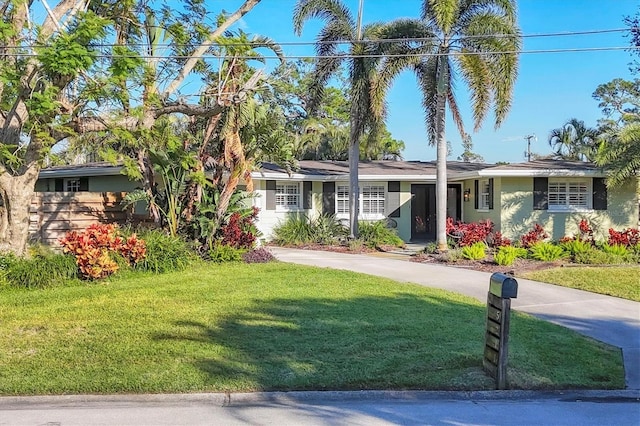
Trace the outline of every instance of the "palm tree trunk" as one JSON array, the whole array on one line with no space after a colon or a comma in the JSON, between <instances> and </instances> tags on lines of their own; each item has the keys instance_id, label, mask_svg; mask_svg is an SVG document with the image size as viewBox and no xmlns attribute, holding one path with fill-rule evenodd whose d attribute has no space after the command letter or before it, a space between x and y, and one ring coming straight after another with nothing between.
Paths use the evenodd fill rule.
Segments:
<instances>
[{"instance_id":1,"label":"palm tree trunk","mask_svg":"<svg viewBox=\"0 0 640 426\"><path fill-rule=\"evenodd\" d=\"M439 61L437 75L436 110L435 127L437 144L436 197L436 233L437 247L439 251L444 251L448 250L446 233L447 189L447 146L445 129L446 115L446 101L449 73L447 56L440 56Z\"/></svg>"},{"instance_id":2,"label":"palm tree trunk","mask_svg":"<svg viewBox=\"0 0 640 426\"><path fill-rule=\"evenodd\" d=\"M359 207L359 188L358 184L359 176L358 172L359 160L359 139L360 131L359 133L360 124L357 118L352 115L351 120L350 139L349 152L348 150L349 160L349 176L350 180L349 187L349 220L350 238L354 239L359 237L358 225Z\"/></svg>"}]
</instances>

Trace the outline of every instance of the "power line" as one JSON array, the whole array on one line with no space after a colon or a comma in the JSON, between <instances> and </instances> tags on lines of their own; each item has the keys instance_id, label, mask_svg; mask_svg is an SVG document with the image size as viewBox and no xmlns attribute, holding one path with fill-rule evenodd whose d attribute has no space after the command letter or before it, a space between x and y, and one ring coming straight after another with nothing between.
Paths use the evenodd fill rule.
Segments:
<instances>
[{"instance_id":1,"label":"power line","mask_svg":"<svg viewBox=\"0 0 640 426\"><path fill-rule=\"evenodd\" d=\"M420 53L392 54L382 54L376 55L370 54L354 55L350 54L323 56L313 55L282 55L281 57L274 55L266 55L254 56L244 55L232 56L233 58L250 60L267 59L283 60L290 59L316 59L320 58L337 59L378 58L417 57L451 56L488 55L519 54L569 53L608 51L619 51L623 50L632 51L640 51L640 47L630 46L611 46L609 47L569 48L553 49L515 50L505 51L473 52L465 52L455 51L447 53L428 52ZM97 58L121 58L160 59L188 59L192 55L118 55L96 54L88 54ZM5 53L0 56L17 58L36 57L40 55L33 53ZM222 56L209 54L200 56L203 59L222 59Z\"/></svg>"},{"instance_id":2,"label":"power line","mask_svg":"<svg viewBox=\"0 0 640 426\"><path fill-rule=\"evenodd\" d=\"M616 28L614 29L590 30L567 32L542 33L521 35L511 34L492 34L463 36L453 38L452 41L457 41L477 39L498 38L543 38L613 33L617 33L629 31L629 28ZM384 44L402 42L413 42L418 43L432 41L438 41L439 37L408 37L406 38L400 38L369 40L346 40L324 41L310 41L290 42L292 41L278 42L272 41L274 45L283 46L314 46L320 44ZM237 42L231 43L217 42L197 44L208 47L265 47L264 41L254 40L250 40L245 42ZM119 46L132 47L145 47L150 46L146 43L129 43L125 44L105 43L97 43L91 45L95 47L104 48ZM0 45L0 49L43 48L50 47L50 45L44 44L33 44L29 45L21 46ZM167 44L166 43L153 45L158 48L181 47L191 47L196 44Z\"/></svg>"}]
</instances>

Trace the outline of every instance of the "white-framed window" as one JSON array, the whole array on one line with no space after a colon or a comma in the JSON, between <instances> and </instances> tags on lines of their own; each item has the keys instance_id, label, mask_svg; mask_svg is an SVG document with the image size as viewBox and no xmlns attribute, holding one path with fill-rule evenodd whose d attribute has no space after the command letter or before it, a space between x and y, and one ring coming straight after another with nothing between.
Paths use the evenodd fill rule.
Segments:
<instances>
[{"instance_id":1,"label":"white-framed window","mask_svg":"<svg viewBox=\"0 0 640 426\"><path fill-rule=\"evenodd\" d=\"M276 210L296 210L300 208L301 204L300 205L301 196L299 183L277 183L276 186L275 198Z\"/></svg>"},{"instance_id":2,"label":"white-framed window","mask_svg":"<svg viewBox=\"0 0 640 426\"><path fill-rule=\"evenodd\" d=\"M65 179L64 184L64 191L67 192L79 192L80 190L80 180L79 178L75 178L73 179Z\"/></svg>"},{"instance_id":3,"label":"white-framed window","mask_svg":"<svg viewBox=\"0 0 640 426\"><path fill-rule=\"evenodd\" d=\"M384 218L385 214L386 192L386 184L382 183L360 183L359 206L360 217L364 219L376 220ZM349 185L345 183L340 183L336 185L336 214L340 217L346 217L349 213Z\"/></svg>"},{"instance_id":4,"label":"white-framed window","mask_svg":"<svg viewBox=\"0 0 640 426\"><path fill-rule=\"evenodd\" d=\"M490 197L491 193L490 188L490 183L489 179L483 179L478 182L479 186L478 187L478 210L490 210Z\"/></svg>"},{"instance_id":5,"label":"white-framed window","mask_svg":"<svg viewBox=\"0 0 640 426\"><path fill-rule=\"evenodd\" d=\"M385 186L381 184L363 184L361 192L361 210L363 215L368 216L384 215L385 211Z\"/></svg>"},{"instance_id":6,"label":"white-framed window","mask_svg":"<svg viewBox=\"0 0 640 426\"><path fill-rule=\"evenodd\" d=\"M549 179L548 184L548 209L553 210L591 209L591 191L588 179Z\"/></svg>"},{"instance_id":7,"label":"white-framed window","mask_svg":"<svg viewBox=\"0 0 640 426\"><path fill-rule=\"evenodd\" d=\"M349 214L349 185L336 185L336 214L340 215L341 214Z\"/></svg>"}]
</instances>

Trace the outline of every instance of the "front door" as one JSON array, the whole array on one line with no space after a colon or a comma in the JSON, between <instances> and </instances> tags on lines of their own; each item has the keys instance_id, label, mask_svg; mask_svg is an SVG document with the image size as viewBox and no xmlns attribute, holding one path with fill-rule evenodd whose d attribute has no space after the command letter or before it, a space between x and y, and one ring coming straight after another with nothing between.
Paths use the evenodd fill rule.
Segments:
<instances>
[{"instance_id":1,"label":"front door","mask_svg":"<svg viewBox=\"0 0 640 426\"><path fill-rule=\"evenodd\" d=\"M411 240L434 240L436 231L436 207L435 184L411 184Z\"/></svg>"}]
</instances>

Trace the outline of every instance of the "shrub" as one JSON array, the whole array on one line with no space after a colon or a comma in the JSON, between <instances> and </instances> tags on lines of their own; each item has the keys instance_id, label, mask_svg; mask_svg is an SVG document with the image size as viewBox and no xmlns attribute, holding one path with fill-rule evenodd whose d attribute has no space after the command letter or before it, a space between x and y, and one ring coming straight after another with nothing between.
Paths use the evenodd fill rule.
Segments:
<instances>
[{"instance_id":1,"label":"shrub","mask_svg":"<svg viewBox=\"0 0 640 426\"><path fill-rule=\"evenodd\" d=\"M334 215L321 215L313 221L311 228L311 237L314 242L325 245L331 245L337 243L340 237L345 237L348 233L347 229L338 221Z\"/></svg>"},{"instance_id":2,"label":"shrub","mask_svg":"<svg viewBox=\"0 0 640 426\"><path fill-rule=\"evenodd\" d=\"M530 257L536 260L543 261L553 261L561 258L565 256L565 252L562 247L546 242L537 242L529 247Z\"/></svg>"},{"instance_id":3,"label":"shrub","mask_svg":"<svg viewBox=\"0 0 640 426\"><path fill-rule=\"evenodd\" d=\"M462 249L458 248L457 248L446 251L439 256L439 259L444 262L451 263L455 263L461 260L462 258Z\"/></svg>"},{"instance_id":4,"label":"shrub","mask_svg":"<svg viewBox=\"0 0 640 426\"><path fill-rule=\"evenodd\" d=\"M586 240L576 239L567 239L569 240L564 240L560 242L560 246L566 252L573 258L580 253L584 253L593 249L592 243Z\"/></svg>"},{"instance_id":5,"label":"shrub","mask_svg":"<svg viewBox=\"0 0 640 426\"><path fill-rule=\"evenodd\" d=\"M70 253L75 257L77 265L83 278L90 279L96 279L103 278L112 274L118 270L118 264L110 257L110 252L120 253L132 265L142 260L146 254L146 246L144 241L137 238L135 234L130 235L126 240L119 235L116 225L110 224L92 224L83 232L70 231L60 241L64 253Z\"/></svg>"},{"instance_id":6,"label":"shrub","mask_svg":"<svg viewBox=\"0 0 640 426\"><path fill-rule=\"evenodd\" d=\"M625 263L625 259L624 259L617 255L592 248L590 250L583 252L577 253L574 257L574 262L582 264L600 265L605 264L618 264Z\"/></svg>"},{"instance_id":7,"label":"shrub","mask_svg":"<svg viewBox=\"0 0 640 426\"><path fill-rule=\"evenodd\" d=\"M149 271L157 274L184 269L191 264L197 259L196 254L192 251L184 240L176 236L171 236L161 230L140 230L140 235L146 243L147 252L145 258L134 266L136 270Z\"/></svg>"},{"instance_id":8,"label":"shrub","mask_svg":"<svg viewBox=\"0 0 640 426\"><path fill-rule=\"evenodd\" d=\"M247 263L265 263L270 262L275 260L275 258L271 252L267 248L261 247L256 249L248 251L242 255L242 260Z\"/></svg>"},{"instance_id":9,"label":"shrub","mask_svg":"<svg viewBox=\"0 0 640 426\"><path fill-rule=\"evenodd\" d=\"M603 252L617 256L623 259L629 260L631 257L631 253L626 246L617 244L613 244L603 243L600 248Z\"/></svg>"},{"instance_id":10,"label":"shrub","mask_svg":"<svg viewBox=\"0 0 640 426\"><path fill-rule=\"evenodd\" d=\"M438 252L438 247L436 242L428 242L425 247L423 251L423 253L428 254L433 254Z\"/></svg>"},{"instance_id":11,"label":"shrub","mask_svg":"<svg viewBox=\"0 0 640 426\"><path fill-rule=\"evenodd\" d=\"M509 266L513 264L517 258L524 258L527 254L527 250L522 248L510 246L503 246L498 248L498 250L494 256L494 260L498 265L505 266Z\"/></svg>"},{"instance_id":12,"label":"shrub","mask_svg":"<svg viewBox=\"0 0 640 426\"><path fill-rule=\"evenodd\" d=\"M350 251L359 252L360 252L364 249L365 245L363 241L364 240L357 238L359 239L353 239L348 241L348 247Z\"/></svg>"},{"instance_id":13,"label":"shrub","mask_svg":"<svg viewBox=\"0 0 640 426\"><path fill-rule=\"evenodd\" d=\"M246 250L233 247L234 246L225 245L217 243L213 247L208 253L208 256L211 261L220 263L225 262L238 262L243 260L243 254L246 253Z\"/></svg>"},{"instance_id":14,"label":"shrub","mask_svg":"<svg viewBox=\"0 0 640 426\"><path fill-rule=\"evenodd\" d=\"M481 242L477 242L471 245L462 247L461 252L462 257L469 260L478 260L483 259L486 255L486 247L485 243Z\"/></svg>"},{"instance_id":15,"label":"shrub","mask_svg":"<svg viewBox=\"0 0 640 426\"><path fill-rule=\"evenodd\" d=\"M640 231L637 229L629 228L622 231L616 231L610 228L608 232L609 232L608 245L620 245L624 246L628 248L633 247L640 245Z\"/></svg>"},{"instance_id":16,"label":"shrub","mask_svg":"<svg viewBox=\"0 0 640 426\"><path fill-rule=\"evenodd\" d=\"M493 224L490 220L467 223L460 222L454 223L452 218L448 216L446 224L446 233L455 241L454 245L461 247L468 246L478 242L486 242L493 229Z\"/></svg>"},{"instance_id":17,"label":"shrub","mask_svg":"<svg viewBox=\"0 0 640 426\"><path fill-rule=\"evenodd\" d=\"M255 221L259 211L258 207L253 207L250 214L242 216L241 212L233 212L227 221L228 222L220 227L221 244L233 247L239 249L248 249L253 247L257 238L260 234L255 225Z\"/></svg>"},{"instance_id":18,"label":"shrub","mask_svg":"<svg viewBox=\"0 0 640 426\"><path fill-rule=\"evenodd\" d=\"M10 286L26 288L44 288L52 286L77 277L78 269L76 259L72 256L60 254L54 254L46 256L37 256L27 259L20 259L16 258L6 265L5 277Z\"/></svg>"},{"instance_id":19,"label":"shrub","mask_svg":"<svg viewBox=\"0 0 640 426\"><path fill-rule=\"evenodd\" d=\"M543 241L545 239L550 237L539 224L535 224L534 229L523 235L522 235L520 240L521 246L528 249L535 244Z\"/></svg>"},{"instance_id":20,"label":"shrub","mask_svg":"<svg viewBox=\"0 0 640 426\"><path fill-rule=\"evenodd\" d=\"M273 242L282 245L293 245L295 246L309 244L313 242L312 234L313 235L311 223L306 215L289 215L285 221L277 225L273 230Z\"/></svg>"},{"instance_id":21,"label":"shrub","mask_svg":"<svg viewBox=\"0 0 640 426\"><path fill-rule=\"evenodd\" d=\"M383 246L387 246L404 247L404 241L397 235L395 230L387 227L385 221L377 221L375 222L359 222L359 237L363 242L365 246L372 248L379 248Z\"/></svg>"},{"instance_id":22,"label":"shrub","mask_svg":"<svg viewBox=\"0 0 640 426\"><path fill-rule=\"evenodd\" d=\"M487 242L490 247L498 247L511 246L512 243L510 239L504 237L500 231L496 231L498 232L493 232L489 234L487 238Z\"/></svg>"}]
</instances>

